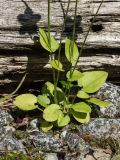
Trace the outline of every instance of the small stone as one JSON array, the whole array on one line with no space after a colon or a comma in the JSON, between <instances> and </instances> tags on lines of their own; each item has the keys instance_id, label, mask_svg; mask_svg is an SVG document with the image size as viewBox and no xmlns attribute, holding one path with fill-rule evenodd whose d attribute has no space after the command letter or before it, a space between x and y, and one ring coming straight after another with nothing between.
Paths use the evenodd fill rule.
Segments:
<instances>
[{"instance_id":1,"label":"small stone","mask_svg":"<svg viewBox=\"0 0 120 160\"><path fill-rule=\"evenodd\" d=\"M0 109L0 126L3 126L11 123L13 120L12 116L10 115L6 109Z\"/></svg>"},{"instance_id":2,"label":"small stone","mask_svg":"<svg viewBox=\"0 0 120 160\"><path fill-rule=\"evenodd\" d=\"M88 153L89 151L89 147L81 137L76 133L66 132L65 134L65 130L62 134L64 139L63 138L64 143L63 141L64 144L66 142L72 152L74 151L81 154L85 154L84 155Z\"/></svg>"},{"instance_id":3,"label":"small stone","mask_svg":"<svg viewBox=\"0 0 120 160\"><path fill-rule=\"evenodd\" d=\"M60 139L53 136L52 134L48 133L40 132L36 132L36 134L30 134L30 139L33 143L35 146L36 147L37 147L42 151L46 151L44 152L51 151L59 151L59 150L62 145L61 141Z\"/></svg>"},{"instance_id":4,"label":"small stone","mask_svg":"<svg viewBox=\"0 0 120 160\"><path fill-rule=\"evenodd\" d=\"M92 118L90 122L87 124L78 125L77 127L79 132L82 137L89 136L89 138L94 139L100 139L104 138L102 139L112 138L118 140L119 144L120 142L120 119L114 119L98 118Z\"/></svg>"},{"instance_id":5,"label":"small stone","mask_svg":"<svg viewBox=\"0 0 120 160\"><path fill-rule=\"evenodd\" d=\"M39 131L39 127L38 129L39 125L39 123L40 123L38 119L36 119L38 118L34 119L31 121L30 122L28 128L27 127L28 132Z\"/></svg>"},{"instance_id":6,"label":"small stone","mask_svg":"<svg viewBox=\"0 0 120 160\"><path fill-rule=\"evenodd\" d=\"M48 153L45 158L44 160L58 160L57 154L55 153Z\"/></svg>"},{"instance_id":7,"label":"small stone","mask_svg":"<svg viewBox=\"0 0 120 160\"><path fill-rule=\"evenodd\" d=\"M98 98L104 101L105 100L111 103L109 105L108 107L100 107L100 110L99 107L95 105L94 109L95 108L96 108L98 112L98 115L101 117L106 117L106 116L111 118L115 118L120 116L120 86L117 86L113 84L109 83L105 83L98 92L94 95L92 96Z\"/></svg>"},{"instance_id":8,"label":"small stone","mask_svg":"<svg viewBox=\"0 0 120 160\"><path fill-rule=\"evenodd\" d=\"M99 148L98 148L91 150L91 152L85 156L82 160L111 160L111 157L112 153L110 154L107 153L107 150Z\"/></svg>"},{"instance_id":9,"label":"small stone","mask_svg":"<svg viewBox=\"0 0 120 160\"><path fill-rule=\"evenodd\" d=\"M2 126L4 127L0 127L0 132L1 136L0 137L0 153L2 153L6 151L23 151L21 152L26 153L25 151L25 147L23 145L21 140L17 140L14 136L15 129L13 127L9 126Z\"/></svg>"}]
</instances>

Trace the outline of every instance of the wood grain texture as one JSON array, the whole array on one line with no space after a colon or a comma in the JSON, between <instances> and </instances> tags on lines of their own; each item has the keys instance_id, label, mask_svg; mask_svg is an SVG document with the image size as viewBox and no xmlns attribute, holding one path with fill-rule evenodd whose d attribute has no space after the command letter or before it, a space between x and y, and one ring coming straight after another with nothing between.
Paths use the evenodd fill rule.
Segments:
<instances>
[{"instance_id":1,"label":"wood grain texture","mask_svg":"<svg viewBox=\"0 0 120 160\"><path fill-rule=\"evenodd\" d=\"M27 71L28 75L26 81L26 83L42 81L43 80L52 80L52 72L50 66L48 62L49 58L48 54L42 49L39 43L37 31L39 27L45 28L47 31L47 0L0 0L0 86L4 86L6 84L18 83L18 82ZM85 46L85 54L81 57L77 66L79 70L87 71L88 70L105 70L109 72L109 76L110 80L116 82L120 83L120 0L104 0L104 1L92 27ZM88 29L88 27L101 1L102 0L79 0L78 3L77 17L76 34L76 41L81 48L82 41L83 42ZM68 0L51 0L51 34L55 36L56 40L60 39L61 28L63 21L64 16L66 9ZM67 22L65 28L64 35L62 41L63 46L67 36L71 36L72 32L73 18L74 13L75 1L71 0L69 13L67 18ZM69 65L66 61L63 50L62 55L62 61L64 68L69 69ZM61 73L60 78L62 79L66 75Z\"/></svg>"},{"instance_id":2,"label":"wood grain texture","mask_svg":"<svg viewBox=\"0 0 120 160\"><path fill-rule=\"evenodd\" d=\"M13 82L18 82L22 76L23 74L27 72L28 74L26 83L31 82L36 82L44 80L52 80L52 70L48 62L50 58L46 57L42 57L39 55L23 55L19 54L21 55L16 55L12 56L8 55L0 55L0 84L2 85ZM112 78L112 80L116 78L120 78L120 56L116 55L98 55L94 56L85 56L80 58L78 63L77 68L82 71L95 70L105 70L109 72L109 78ZM62 58L62 62L65 69L68 70L70 66L70 65L63 56ZM61 72L60 76L60 80L61 79L65 78L65 73Z\"/></svg>"},{"instance_id":3,"label":"wood grain texture","mask_svg":"<svg viewBox=\"0 0 120 160\"><path fill-rule=\"evenodd\" d=\"M9 0L0 0L0 49L30 49L38 46L38 44L34 41L37 34L37 29L40 27L47 28L47 0ZM120 48L120 0L105 0L101 8L97 17L90 33L87 40L86 47L90 48L109 47ZM89 26L90 22L94 15L101 1L99 0L79 0L78 3L77 17L76 36L76 40L80 46L83 41ZM60 36L61 28L68 0L51 0L51 34L53 34L58 41ZM71 35L75 3L75 1L71 0L69 12L67 20L66 28L64 33L63 44L67 34L68 35Z\"/></svg>"}]
</instances>

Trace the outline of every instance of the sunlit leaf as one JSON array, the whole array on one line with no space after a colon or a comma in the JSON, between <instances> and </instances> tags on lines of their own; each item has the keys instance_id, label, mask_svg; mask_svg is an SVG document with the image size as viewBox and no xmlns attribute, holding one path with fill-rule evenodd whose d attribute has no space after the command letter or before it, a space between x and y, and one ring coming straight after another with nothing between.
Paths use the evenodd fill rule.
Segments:
<instances>
[{"instance_id":1,"label":"sunlit leaf","mask_svg":"<svg viewBox=\"0 0 120 160\"><path fill-rule=\"evenodd\" d=\"M74 65L76 64L74 63L76 63L79 56L79 53L78 48L75 42L69 39L67 39L65 43L65 53L66 57L71 64Z\"/></svg>"},{"instance_id":2,"label":"sunlit leaf","mask_svg":"<svg viewBox=\"0 0 120 160\"><path fill-rule=\"evenodd\" d=\"M107 72L103 71L93 71L89 72L84 72L82 77L78 80L78 84L79 86L83 86L83 89L81 89L85 92L89 93L93 93L99 90L105 82L107 78L108 74Z\"/></svg>"},{"instance_id":3,"label":"sunlit leaf","mask_svg":"<svg viewBox=\"0 0 120 160\"><path fill-rule=\"evenodd\" d=\"M59 127L62 127L66 125L70 122L70 118L69 115L65 115L61 112L58 117L58 118L57 122Z\"/></svg>"},{"instance_id":4,"label":"sunlit leaf","mask_svg":"<svg viewBox=\"0 0 120 160\"><path fill-rule=\"evenodd\" d=\"M85 92L81 90L79 92L78 90L77 97L84 99L86 99L90 97L89 94L88 94Z\"/></svg>"},{"instance_id":5,"label":"sunlit leaf","mask_svg":"<svg viewBox=\"0 0 120 160\"><path fill-rule=\"evenodd\" d=\"M88 113L77 112L73 110L72 109L72 114L73 116L78 122L83 123L88 123L90 120L90 114Z\"/></svg>"},{"instance_id":6,"label":"sunlit leaf","mask_svg":"<svg viewBox=\"0 0 120 160\"><path fill-rule=\"evenodd\" d=\"M74 104L72 108L73 110L77 112L90 113L91 111L91 107L89 105L84 102L81 102Z\"/></svg>"},{"instance_id":7,"label":"sunlit leaf","mask_svg":"<svg viewBox=\"0 0 120 160\"><path fill-rule=\"evenodd\" d=\"M33 110L37 108L39 106L35 105L37 102L37 97L35 95L31 94L23 94L18 96L17 96L13 102L14 105L23 110Z\"/></svg>"},{"instance_id":8,"label":"sunlit leaf","mask_svg":"<svg viewBox=\"0 0 120 160\"><path fill-rule=\"evenodd\" d=\"M76 70L75 69L73 73L73 71L68 71L66 75L66 77L67 77L69 81L75 81L79 80L82 76L82 73L80 71Z\"/></svg>"},{"instance_id":9,"label":"sunlit leaf","mask_svg":"<svg viewBox=\"0 0 120 160\"><path fill-rule=\"evenodd\" d=\"M107 107L110 103L105 101L101 101L100 99L95 98L91 98L87 101L89 102L97 105L101 107Z\"/></svg>"},{"instance_id":10,"label":"sunlit leaf","mask_svg":"<svg viewBox=\"0 0 120 160\"><path fill-rule=\"evenodd\" d=\"M50 104L50 102L49 98L45 95L39 95L37 99L38 102L41 106L46 107L47 107L48 104Z\"/></svg>"},{"instance_id":11,"label":"sunlit leaf","mask_svg":"<svg viewBox=\"0 0 120 160\"><path fill-rule=\"evenodd\" d=\"M53 124L46 121L43 121L41 125L41 129L45 132L47 132L53 128Z\"/></svg>"},{"instance_id":12,"label":"sunlit leaf","mask_svg":"<svg viewBox=\"0 0 120 160\"><path fill-rule=\"evenodd\" d=\"M54 52L59 48L59 44L58 43L54 38L54 37L50 35L50 41L49 38L48 32L46 32L42 29L40 28L39 30L40 42L43 48L50 52Z\"/></svg>"},{"instance_id":13,"label":"sunlit leaf","mask_svg":"<svg viewBox=\"0 0 120 160\"><path fill-rule=\"evenodd\" d=\"M44 109L43 113L43 117L46 121L51 122L56 121L57 120L60 113L60 106L56 104L52 104L50 105Z\"/></svg>"},{"instance_id":14,"label":"sunlit leaf","mask_svg":"<svg viewBox=\"0 0 120 160\"><path fill-rule=\"evenodd\" d=\"M50 63L53 68L55 68L55 69L60 71L64 71L63 68L63 67L60 61L56 60L52 60Z\"/></svg>"}]
</instances>

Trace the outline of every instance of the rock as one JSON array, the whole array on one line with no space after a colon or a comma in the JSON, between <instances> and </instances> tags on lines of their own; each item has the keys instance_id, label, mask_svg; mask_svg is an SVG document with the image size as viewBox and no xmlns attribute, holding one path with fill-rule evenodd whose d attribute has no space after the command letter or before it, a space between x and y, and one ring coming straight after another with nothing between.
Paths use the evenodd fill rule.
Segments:
<instances>
[{"instance_id":1,"label":"rock","mask_svg":"<svg viewBox=\"0 0 120 160\"><path fill-rule=\"evenodd\" d=\"M48 153L45 158L44 160L58 160L57 154L55 153Z\"/></svg>"},{"instance_id":2,"label":"rock","mask_svg":"<svg viewBox=\"0 0 120 160\"><path fill-rule=\"evenodd\" d=\"M75 151L81 153L87 154L89 151L89 147L85 142L77 133L73 133L65 131L62 133L63 139L64 137L64 142L66 142L68 146L71 151Z\"/></svg>"},{"instance_id":3,"label":"rock","mask_svg":"<svg viewBox=\"0 0 120 160\"><path fill-rule=\"evenodd\" d=\"M120 143L120 119L114 119L98 118L92 118L90 122L87 124L78 125L77 127L80 135L83 137L89 137L89 139L100 139L104 138L102 139L112 138L116 140Z\"/></svg>"},{"instance_id":4,"label":"rock","mask_svg":"<svg viewBox=\"0 0 120 160\"><path fill-rule=\"evenodd\" d=\"M112 155L111 151L110 151L106 149L97 148L92 150L91 149L90 153L85 156L84 159L81 160L111 160L111 155Z\"/></svg>"},{"instance_id":5,"label":"rock","mask_svg":"<svg viewBox=\"0 0 120 160\"><path fill-rule=\"evenodd\" d=\"M4 127L0 127L0 152L2 153L6 151L23 151L21 152L26 153L25 151L25 147L23 145L21 140L17 140L14 136L15 129L13 127L7 126L2 126Z\"/></svg>"},{"instance_id":6,"label":"rock","mask_svg":"<svg viewBox=\"0 0 120 160\"><path fill-rule=\"evenodd\" d=\"M3 126L11 123L13 120L12 116L10 115L6 109L0 109L0 126Z\"/></svg>"},{"instance_id":7,"label":"rock","mask_svg":"<svg viewBox=\"0 0 120 160\"><path fill-rule=\"evenodd\" d=\"M77 160L77 158L80 154L80 158L81 157L83 158L88 152L89 154L89 145L87 145L83 139L76 133L72 133L72 132L65 130L67 131L63 131L62 133L63 141L64 145L67 144L68 148L66 152L65 158L66 160L70 159L71 160L75 160L73 159Z\"/></svg>"},{"instance_id":8,"label":"rock","mask_svg":"<svg viewBox=\"0 0 120 160\"><path fill-rule=\"evenodd\" d=\"M28 133L29 132L39 131L39 128L40 120L36 118L37 119L33 119L32 122L31 120L27 129Z\"/></svg>"},{"instance_id":9,"label":"rock","mask_svg":"<svg viewBox=\"0 0 120 160\"><path fill-rule=\"evenodd\" d=\"M37 147L42 151L49 152L47 151L53 152L51 151L55 152L60 150L60 148L62 145L61 139L57 138L58 137L52 136L54 135L50 133L38 132L35 133L35 132L31 133L30 134L30 139L34 145L36 147Z\"/></svg>"},{"instance_id":10,"label":"rock","mask_svg":"<svg viewBox=\"0 0 120 160\"><path fill-rule=\"evenodd\" d=\"M26 153L25 151L25 147L23 145L21 140L16 139L14 135L15 130L16 129L11 126L8 125L12 122L13 122L14 119L12 117L7 111L6 109L0 109L0 153L2 153L6 151L21 151L25 153Z\"/></svg>"},{"instance_id":11,"label":"rock","mask_svg":"<svg viewBox=\"0 0 120 160\"><path fill-rule=\"evenodd\" d=\"M93 107L98 109L98 115L101 117L107 117L105 116L112 118L120 117L120 86L117 86L113 84L109 83L105 83L102 87L93 97L100 98L101 100L105 100L110 102L110 105L107 107L106 108L100 107L100 109L99 111L99 107L95 106L96 107Z\"/></svg>"}]
</instances>

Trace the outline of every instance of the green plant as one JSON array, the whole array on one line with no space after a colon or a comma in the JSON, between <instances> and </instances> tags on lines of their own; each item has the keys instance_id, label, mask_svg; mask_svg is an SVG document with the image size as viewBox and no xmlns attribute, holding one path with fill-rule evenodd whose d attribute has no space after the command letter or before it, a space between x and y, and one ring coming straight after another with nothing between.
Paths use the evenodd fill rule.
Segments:
<instances>
[{"instance_id":1,"label":"green plant","mask_svg":"<svg viewBox=\"0 0 120 160\"><path fill-rule=\"evenodd\" d=\"M60 40L60 44L55 40L53 36L50 35L50 0L48 0L48 32L46 32L41 28L39 29L40 43L44 49L48 51L50 56L50 60L49 62L53 70L53 80L54 84L50 82L46 82L43 86L41 93L42 94L37 96L30 94L23 94L16 97L13 103L21 109L26 110L32 110L37 108L43 112L43 118L44 120L41 126L43 131L47 131L51 129L54 125L60 127L62 127L70 123L71 117L74 117L78 122L83 123L88 123L90 119L91 107L90 105L91 103L104 107L108 106L109 102L103 101L99 99L95 98L91 98L91 94L92 94L100 89L107 79L108 73L104 71L93 71L81 72L77 69L77 65L79 58L82 53L85 43L91 27L94 21L95 17L94 17L92 22L86 35L80 51L80 53L77 46L74 40L75 34L76 17L77 9L77 0L75 4L75 12L73 28L73 34L72 39L66 39L65 46L65 55L67 59L71 65L69 71L65 72L61 61L61 39L63 34L66 18L64 20L63 23L62 31ZM66 81L60 81L62 86L60 89L58 86L59 76L59 72L64 72L66 73ZM71 100L70 95L71 90L75 87L76 84L79 88L78 93ZM103 1L102 0L99 6L95 16L96 16L101 6ZM55 53L59 48L58 58L55 57ZM67 9L66 16L68 11L70 1L69 0ZM76 98L80 99L78 103L76 103Z\"/></svg>"}]
</instances>

